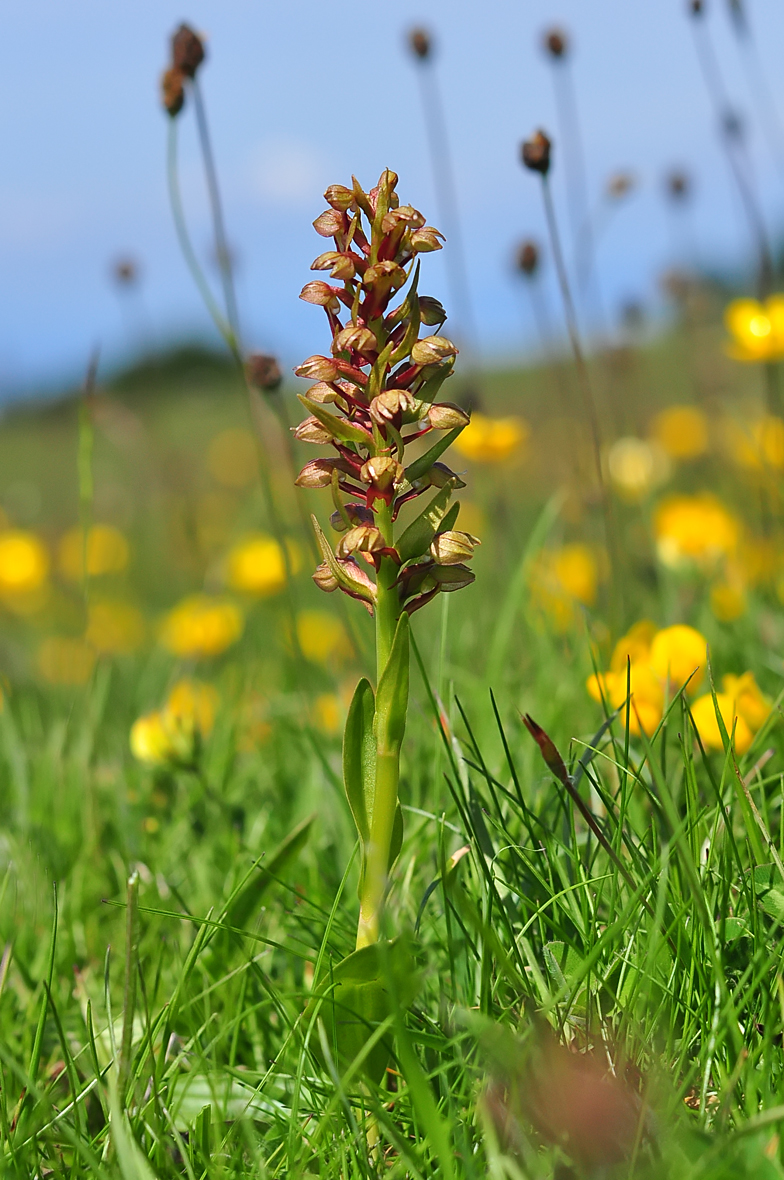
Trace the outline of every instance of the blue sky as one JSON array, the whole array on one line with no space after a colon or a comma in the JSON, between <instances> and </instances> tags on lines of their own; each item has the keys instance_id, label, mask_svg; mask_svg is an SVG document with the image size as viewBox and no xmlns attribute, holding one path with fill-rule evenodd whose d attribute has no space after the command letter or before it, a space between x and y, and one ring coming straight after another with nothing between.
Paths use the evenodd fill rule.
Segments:
<instances>
[{"instance_id":1,"label":"blue sky","mask_svg":"<svg viewBox=\"0 0 784 1180\"><path fill-rule=\"evenodd\" d=\"M537 340L530 307L509 266L512 248L523 235L544 236L538 183L518 166L518 142L539 125L557 132L552 71L539 48L542 29L555 22L571 30L575 47L572 66L594 202L612 170L631 169L640 184L607 227L597 256L603 299L611 317L626 298L655 302L658 275L674 258L673 238L661 192L662 173L680 164L696 177L691 227L702 259L737 266L748 254L748 237L715 132L683 0L417 0L395 3L233 0L124 0L27 0L5 10L0 56L0 274L0 397L63 382L81 371L95 342L109 364L143 336L157 343L207 329L207 321L177 249L165 191L165 118L158 107L157 86L171 30L183 18L207 34L209 58L202 75L220 173L248 345L277 352L288 367L325 344L324 325L317 310L296 300L322 242L311 229L326 184L356 175L369 186L386 165L400 173L400 195L439 224L413 64L404 49L404 32L414 23L429 25L438 41L437 71L448 120L479 351L488 362L524 352ZM784 204L784 166L766 146L748 76L727 18L727 0L707 0L707 18L733 101L750 123L750 156L771 231L779 225ZM777 62L784 39L784 8L778 0L746 0L762 65L779 119L784 120L784 78ZM182 174L194 240L205 258L210 254L209 224L191 114L182 123ZM138 259L144 276L136 298L122 300L108 277L112 260L128 254ZM424 288L448 301L443 256L426 259ZM557 157L553 180L568 241L562 160ZM555 319L557 304L549 267L543 276Z\"/></svg>"}]
</instances>

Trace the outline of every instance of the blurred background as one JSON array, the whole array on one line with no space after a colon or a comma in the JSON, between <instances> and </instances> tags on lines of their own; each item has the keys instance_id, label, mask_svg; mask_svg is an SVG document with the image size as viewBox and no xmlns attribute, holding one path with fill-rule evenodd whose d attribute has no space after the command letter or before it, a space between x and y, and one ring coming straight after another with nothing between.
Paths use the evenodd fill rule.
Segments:
<instances>
[{"instance_id":1,"label":"blurred background","mask_svg":"<svg viewBox=\"0 0 784 1180\"><path fill-rule=\"evenodd\" d=\"M513 262L521 238L546 239L539 188L519 165L519 141L541 125L555 138L553 186L570 259L586 210L594 225L595 268L585 327L612 337L625 309L643 309L649 330L666 322L660 276L672 266L721 274L742 289L751 282L752 242L722 145L721 121L732 118L772 242L778 241L784 195L784 80L777 61L784 36L784 8L774 0L707 0L704 17L724 93L722 118L710 100L688 4L681 0L645 5L619 0L531 0L527 3L409 0L390 6L293 0L286 6L190 0L187 11L170 0L138 0L132 5L108 5L97 0L32 0L6 10L0 56L0 121L4 163L0 200L0 264L3 276L0 324L0 399L7 402L78 382L92 348L100 344L104 371L183 339L215 337L179 252L167 202L165 168L166 119L157 90L172 29L184 18L207 37L208 60L201 76L215 148L247 346L279 355L284 371L323 343L312 309L296 299L320 244L311 227L327 183L348 181L353 171L367 187L387 165L400 173L400 194L441 227L419 91L421 69L405 42L410 27L423 24L433 33L432 67L443 103L478 355L486 366L513 364L539 347L536 318ZM209 216L191 110L180 120L182 182L194 243L214 277ZM559 133L559 96L578 121L582 147L573 161L583 212L568 209L565 160ZM554 63L542 49L542 33L556 24L570 32L568 62ZM449 304L446 250L428 260L429 291ZM666 182L677 171L688 178L688 195L676 214ZM556 325L561 319L546 250L541 283ZM620 171L631 182L609 211L607 185Z\"/></svg>"}]
</instances>

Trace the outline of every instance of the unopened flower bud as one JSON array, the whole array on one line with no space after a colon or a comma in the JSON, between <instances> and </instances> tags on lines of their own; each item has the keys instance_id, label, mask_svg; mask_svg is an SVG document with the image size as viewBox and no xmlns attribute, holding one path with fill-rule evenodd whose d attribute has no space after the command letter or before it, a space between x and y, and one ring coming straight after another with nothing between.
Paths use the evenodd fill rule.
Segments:
<instances>
[{"instance_id":1,"label":"unopened flower bud","mask_svg":"<svg viewBox=\"0 0 784 1180\"><path fill-rule=\"evenodd\" d=\"M606 192L609 199L618 200L622 199L626 196L634 189L636 182L632 174L624 172L619 172L610 176L606 185Z\"/></svg>"},{"instance_id":2,"label":"unopened flower bud","mask_svg":"<svg viewBox=\"0 0 784 1180\"><path fill-rule=\"evenodd\" d=\"M442 243L445 239L443 234L432 226L425 226L412 232L410 238L411 247L418 252L430 252L438 250L442 248Z\"/></svg>"},{"instance_id":3,"label":"unopened flower bud","mask_svg":"<svg viewBox=\"0 0 784 1180\"><path fill-rule=\"evenodd\" d=\"M382 260L369 267L364 274L362 281L364 287L370 287L381 280L386 280L390 289L396 290L405 283L407 276L405 270L396 263L390 260Z\"/></svg>"},{"instance_id":4,"label":"unopened flower bud","mask_svg":"<svg viewBox=\"0 0 784 1180\"><path fill-rule=\"evenodd\" d=\"M307 488L323 488L331 485L333 471L340 468L337 460L328 458L320 458L308 462L302 469L295 482L296 486Z\"/></svg>"},{"instance_id":5,"label":"unopened flower bud","mask_svg":"<svg viewBox=\"0 0 784 1180\"><path fill-rule=\"evenodd\" d=\"M330 270L332 277L342 280L349 280L354 277L355 267L352 258L347 254L335 251L328 251L317 257L311 265L311 270Z\"/></svg>"},{"instance_id":6,"label":"unopened flower bud","mask_svg":"<svg viewBox=\"0 0 784 1180\"><path fill-rule=\"evenodd\" d=\"M430 553L434 561L440 565L455 565L465 560L471 559L475 548L481 543L479 539L468 533L453 530L449 530L436 535L430 547Z\"/></svg>"},{"instance_id":7,"label":"unopened flower bud","mask_svg":"<svg viewBox=\"0 0 784 1180\"><path fill-rule=\"evenodd\" d=\"M530 277L534 276L537 271L539 263L539 252L537 244L531 240L526 240L520 245L517 255L517 262L518 268L525 276Z\"/></svg>"},{"instance_id":8,"label":"unopened flower bud","mask_svg":"<svg viewBox=\"0 0 784 1180\"><path fill-rule=\"evenodd\" d=\"M429 296L419 296L419 310L421 323L427 326L431 326L443 324L447 318L445 310L439 300Z\"/></svg>"},{"instance_id":9,"label":"unopened flower bud","mask_svg":"<svg viewBox=\"0 0 784 1180\"><path fill-rule=\"evenodd\" d=\"M277 389L282 381L282 373L275 357L263 354L252 354L248 357L245 368L248 381L254 387L263 391L271 391Z\"/></svg>"},{"instance_id":10,"label":"unopened flower bud","mask_svg":"<svg viewBox=\"0 0 784 1180\"><path fill-rule=\"evenodd\" d=\"M353 191L345 186L338 184L333 184L328 187L323 195L327 202L333 209L345 212L352 208L355 199Z\"/></svg>"},{"instance_id":11,"label":"unopened flower bud","mask_svg":"<svg viewBox=\"0 0 784 1180\"><path fill-rule=\"evenodd\" d=\"M453 403L446 403L434 403L428 408L427 416L429 424L432 428L440 430L449 430L469 425L470 416L461 408Z\"/></svg>"},{"instance_id":12,"label":"unopened flower bud","mask_svg":"<svg viewBox=\"0 0 784 1180\"><path fill-rule=\"evenodd\" d=\"M337 311L338 301L335 294L335 289L328 284L320 280L315 280L305 284L302 289L299 298L306 302L320 306L330 307Z\"/></svg>"},{"instance_id":13,"label":"unopened flower bud","mask_svg":"<svg viewBox=\"0 0 784 1180\"><path fill-rule=\"evenodd\" d=\"M391 456L372 456L362 467L360 471L360 477L364 483L372 484L374 488L380 492L386 492L393 488L397 488L403 481L405 476L404 467Z\"/></svg>"},{"instance_id":14,"label":"unopened flower bud","mask_svg":"<svg viewBox=\"0 0 784 1180\"><path fill-rule=\"evenodd\" d=\"M374 333L369 329L361 325L349 324L335 335L332 348L335 353L351 350L361 353L371 352L377 350L377 341Z\"/></svg>"},{"instance_id":15,"label":"unopened flower bud","mask_svg":"<svg viewBox=\"0 0 784 1180\"><path fill-rule=\"evenodd\" d=\"M161 79L161 94L163 106L171 118L175 118L183 108L185 98L184 85L184 76L181 70L174 67L166 70Z\"/></svg>"},{"instance_id":16,"label":"unopened flower bud","mask_svg":"<svg viewBox=\"0 0 784 1180\"><path fill-rule=\"evenodd\" d=\"M431 37L428 31L420 27L411 30L408 35L409 46L413 54L420 60L426 60L430 56L432 49Z\"/></svg>"},{"instance_id":17,"label":"unopened flower bud","mask_svg":"<svg viewBox=\"0 0 784 1180\"><path fill-rule=\"evenodd\" d=\"M416 481L414 486L418 489L430 486L440 489L450 482L456 490L466 486L465 482L445 464L440 462L435 462L427 474Z\"/></svg>"},{"instance_id":18,"label":"unopened flower bud","mask_svg":"<svg viewBox=\"0 0 784 1180\"><path fill-rule=\"evenodd\" d=\"M453 343L446 338L435 335L423 338L415 343L411 352L411 359L414 364L421 366L436 364L455 357L458 351Z\"/></svg>"},{"instance_id":19,"label":"unopened flower bud","mask_svg":"<svg viewBox=\"0 0 784 1180\"><path fill-rule=\"evenodd\" d=\"M294 369L295 375L320 382L334 381L340 371L337 363L331 359L317 354L308 358Z\"/></svg>"},{"instance_id":20,"label":"unopened flower bud","mask_svg":"<svg viewBox=\"0 0 784 1180\"><path fill-rule=\"evenodd\" d=\"M322 562L317 567L311 578L318 588L327 593L331 593L337 590L339 586L339 582L326 562Z\"/></svg>"},{"instance_id":21,"label":"unopened flower bud","mask_svg":"<svg viewBox=\"0 0 784 1180\"><path fill-rule=\"evenodd\" d=\"M333 208L324 212L313 221L313 226L319 235L325 237L332 237L347 232L348 224L345 213L339 210Z\"/></svg>"},{"instance_id":22,"label":"unopened flower bud","mask_svg":"<svg viewBox=\"0 0 784 1180\"><path fill-rule=\"evenodd\" d=\"M389 211L382 220L382 232L391 233L399 224L403 224L412 229L419 229L425 225L426 218L417 210L408 204Z\"/></svg>"},{"instance_id":23,"label":"unopened flower bud","mask_svg":"<svg viewBox=\"0 0 784 1180\"><path fill-rule=\"evenodd\" d=\"M453 592L470 585L475 579L475 575L468 567L460 564L452 565L437 565L433 567L432 576L437 581L442 592Z\"/></svg>"},{"instance_id":24,"label":"unopened flower bud","mask_svg":"<svg viewBox=\"0 0 784 1180\"><path fill-rule=\"evenodd\" d=\"M372 554L385 549L385 540L379 529L372 525L362 524L348 530L341 539L337 547L337 557L345 558L356 552Z\"/></svg>"},{"instance_id":25,"label":"unopened flower bud","mask_svg":"<svg viewBox=\"0 0 784 1180\"><path fill-rule=\"evenodd\" d=\"M338 395L333 388L324 381L321 381L310 387L307 393L308 399L319 404L329 403L333 403L337 400Z\"/></svg>"},{"instance_id":26,"label":"unopened flower bud","mask_svg":"<svg viewBox=\"0 0 784 1180\"><path fill-rule=\"evenodd\" d=\"M187 25L182 23L171 39L172 63L173 67L180 70L184 75L190 78L194 77L198 68L205 59L204 41Z\"/></svg>"},{"instance_id":27,"label":"unopened flower bud","mask_svg":"<svg viewBox=\"0 0 784 1180\"><path fill-rule=\"evenodd\" d=\"M330 518L331 527L337 532L344 532L349 528L362 525L372 525L374 520L372 511L359 504L349 503L344 506L344 511L350 523L346 523L343 514L337 511L332 514Z\"/></svg>"},{"instance_id":28,"label":"unopened flower bud","mask_svg":"<svg viewBox=\"0 0 784 1180\"><path fill-rule=\"evenodd\" d=\"M521 146L521 157L523 165L530 170L538 172L546 176L550 169L552 144L550 139L542 130L538 130L531 138L523 142Z\"/></svg>"},{"instance_id":29,"label":"unopened flower bud","mask_svg":"<svg viewBox=\"0 0 784 1180\"><path fill-rule=\"evenodd\" d=\"M412 410L416 403L412 395L405 390L386 390L371 400L370 409L370 415L379 424L391 421L400 420L404 414Z\"/></svg>"},{"instance_id":30,"label":"unopened flower bud","mask_svg":"<svg viewBox=\"0 0 784 1180\"><path fill-rule=\"evenodd\" d=\"M553 28L546 32L543 38L543 44L545 51L554 59L559 60L568 56L569 46L569 40L568 36L564 30L559 28Z\"/></svg>"},{"instance_id":31,"label":"unopened flower bud","mask_svg":"<svg viewBox=\"0 0 784 1180\"><path fill-rule=\"evenodd\" d=\"M332 442L332 436L323 424L313 416L311 416L302 421L293 431L294 436L298 441L321 445L325 445Z\"/></svg>"}]
</instances>

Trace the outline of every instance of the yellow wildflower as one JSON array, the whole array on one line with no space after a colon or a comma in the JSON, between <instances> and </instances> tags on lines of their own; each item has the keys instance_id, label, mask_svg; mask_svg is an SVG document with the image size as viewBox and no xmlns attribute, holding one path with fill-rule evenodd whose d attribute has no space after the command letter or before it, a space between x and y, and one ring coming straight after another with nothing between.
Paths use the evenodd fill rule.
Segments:
<instances>
[{"instance_id":1,"label":"yellow wildflower","mask_svg":"<svg viewBox=\"0 0 784 1180\"><path fill-rule=\"evenodd\" d=\"M731 454L738 465L750 470L758 471L768 469L780 471L784 468L784 422L781 418L771 415L765 415L752 423L728 422L726 426L726 437Z\"/></svg>"},{"instance_id":2,"label":"yellow wildflower","mask_svg":"<svg viewBox=\"0 0 784 1180\"><path fill-rule=\"evenodd\" d=\"M130 733L130 748L135 758L148 765L163 765L171 761L171 737L165 725L160 710L139 717L133 724Z\"/></svg>"},{"instance_id":3,"label":"yellow wildflower","mask_svg":"<svg viewBox=\"0 0 784 1180\"><path fill-rule=\"evenodd\" d=\"M725 310L724 319L732 339L726 346L726 350L733 359L751 363L772 361L784 358L784 294L775 294L763 303L750 299L738 299L731 302Z\"/></svg>"},{"instance_id":4,"label":"yellow wildflower","mask_svg":"<svg viewBox=\"0 0 784 1180\"><path fill-rule=\"evenodd\" d=\"M159 636L161 644L175 655L184 658L204 658L221 654L239 638L243 629L243 615L235 603L225 599L197 594L185 598L172 609L163 621Z\"/></svg>"},{"instance_id":5,"label":"yellow wildflower","mask_svg":"<svg viewBox=\"0 0 784 1180\"><path fill-rule=\"evenodd\" d=\"M351 655L352 647L349 638L341 621L329 612L317 610L306 610L297 615L296 630L300 649L306 658L316 663L327 665L335 661L339 661Z\"/></svg>"},{"instance_id":6,"label":"yellow wildflower","mask_svg":"<svg viewBox=\"0 0 784 1180\"><path fill-rule=\"evenodd\" d=\"M655 416L651 425L651 434L670 457L677 460L686 460L698 457L708 451L708 433L706 414L694 406L682 405L672 405Z\"/></svg>"},{"instance_id":7,"label":"yellow wildflower","mask_svg":"<svg viewBox=\"0 0 784 1180\"><path fill-rule=\"evenodd\" d=\"M279 593L286 585L286 567L282 550L275 539L259 532L234 547L228 555L227 564L227 583L233 589L243 593L264 597ZM298 568L298 558L294 546L288 546L287 551L291 568Z\"/></svg>"},{"instance_id":8,"label":"yellow wildflower","mask_svg":"<svg viewBox=\"0 0 784 1180\"><path fill-rule=\"evenodd\" d=\"M533 566L531 578L531 593L533 602L550 616L557 630L562 632L572 625L577 617L575 605L592 606L596 600L599 575L596 556L588 546L577 543L566 545L556 550L543 550L538 556Z\"/></svg>"},{"instance_id":9,"label":"yellow wildflower","mask_svg":"<svg viewBox=\"0 0 784 1180\"><path fill-rule=\"evenodd\" d=\"M312 712L314 725L323 732L329 735L337 734L343 725L344 709L339 697L333 693L325 693L318 696L314 702Z\"/></svg>"},{"instance_id":10,"label":"yellow wildflower","mask_svg":"<svg viewBox=\"0 0 784 1180\"><path fill-rule=\"evenodd\" d=\"M43 679L51 684L73 686L86 683L92 673L96 657L94 649L82 639L60 636L50 636L43 641L38 652L38 667Z\"/></svg>"},{"instance_id":11,"label":"yellow wildflower","mask_svg":"<svg viewBox=\"0 0 784 1180\"><path fill-rule=\"evenodd\" d=\"M106 524L95 524L89 530L87 540L87 567L90 578L123 572L128 565L130 553L129 544L122 532L114 527ZM72 581L79 581L83 577L84 565L84 534L80 528L74 528L66 533L61 539L58 552L59 569L63 576Z\"/></svg>"},{"instance_id":12,"label":"yellow wildflower","mask_svg":"<svg viewBox=\"0 0 784 1180\"><path fill-rule=\"evenodd\" d=\"M651 644L657 631L656 624L649 620L641 620L632 626L625 636L618 641L613 651L610 663L611 670L626 673L627 659L633 664L641 664L647 662L649 658Z\"/></svg>"},{"instance_id":13,"label":"yellow wildflower","mask_svg":"<svg viewBox=\"0 0 784 1180\"><path fill-rule=\"evenodd\" d=\"M40 539L33 533L21 530L3 530L0 534L0 595L14 597L28 594L40 589L46 581L49 570L49 559L47 551Z\"/></svg>"},{"instance_id":14,"label":"yellow wildflower","mask_svg":"<svg viewBox=\"0 0 784 1180\"><path fill-rule=\"evenodd\" d=\"M601 701L602 697L612 709L618 709L625 703L628 686L631 690L631 709L628 719L630 732L638 736L641 729L649 736L654 732L662 717L663 711L663 692L661 683L646 663L630 663L627 682L627 667L620 671L612 671L590 677L587 683L588 692L594 700ZM626 709L621 715L623 724L627 724Z\"/></svg>"},{"instance_id":15,"label":"yellow wildflower","mask_svg":"<svg viewBox=\"0 0 784 1180\"><path fill-rule=\"evenodd\" d=\"M718 560L734 552L740 540L740 525L736 518L711 494L703 493L695 496L679 495L669 497L658 505L653 519L659 558L665 565L675 568L691 561L704 566L714 565Z\"/></svg>"},{"instance_id":16,"label":"yellow wildflower","mask_svg":"<svg viewBox=\"0 0 784 1180\"><path fill-rule=\"evenodd\" d=\"M208 450L207 463L210 473L217 482L229 488L242 488L252 483L257 473L257 451L255 441L249 431L236 428L229 428L221 432L212 439Z\"/></svg>"},{"instance_id":17,"label":"yellow wildflower","mask_svg":"<svg viewBox=\"0 0 784 1180\"><path fill-rule=\"evenodd\" d=\"M519 453L529 437L530 429L526 421L519 417L491 418L475 411L469 424L452 444L461 455L474 462L495 463L502 462Z\"/></svg>"},{"instance_id":18,"label":"yellow wildflower","mask_svg":"<svg viewBox=\"0 0 784 1180\"><path fill-rule=\"evenodd\" d=\"M639 501L655 487L664 482L669 475L670 465L666 454L657 444L633 437L626 437L617 440L610 448L607 457L607 465L612 482L620 494L626 499L632 502Z\"/></svg>"},{"instance_id":19,"label":"yellow wildflower","mask_svg":"<svg viewBox=\"0 0 784 1180\"><path fill-rule=\"evenodd\" d=\"M695 700L691 708L694 723L703 745L708 750L723 751L724 748L713 699L709 693ZM716 700L721 717L728 734L731 736L735 723L735 748L738 754L746 753L753 739L752 733L743 717L738 714L732 697L726 693L717 693Z\"/></svg>"},{"instance_id":20,"label":"yellow wildflower","mask_svg":"<svg viewBox=\"0 0 784 1180\"><path fill-rule=\"evenodd\" d=\"M747 723L752 732L756 733L766 721L772 710L772 702L759 688L751 670L739 676L727 674L722 679L722 685L725 693L731 697L738 715Z\"/></svg>"},{"instance_id":21,"label":"yellow wildflower","mask_svg":"<svg viewBox=\"0 0 784 1180\"><path fill-rule=\"evenodd\" d=\"M213 729L218 703L218 694L213 686L193 679L182 679L175 684L169 693L164 710L165 723L171 723L184 730L197 731L204 738L208 737Z\"/></svg>"},{"instance_id":22,"label":"yellow wildflower","mask_svg":"<svg viewBox=\"0 0 784 1180\"><path fill-rule=\"evenodd\" d=\"M127 654L140 646L145 637L145 623L142 614L134 605L118 600L99 600L90 602L85 640L98 652L104 654Z\"/></svg>"},{"instance_id":23,"label":"yellow wildflower","mask_svg":"<svg viewBox=\"0 0 784 1180\"><path fill-rule=\"evenodd\" d=\"M712 613L719 622L728 623L735 621L744 614L747 606L746 596L742 584L735 579L731 580L725 578L712 586L710 592L710 605Z\"/></svg>"},{"instance_id":24,"label":"yellow wildflower","mask_svg":"<svg viewBox=\"0 0 784 1180\"><path fill-rule=\"evenodd\" d=\"M650 667L663 683L668 680L671 692L676 692L689 680L688 692L694 693L702 680L706 658L707 640L697 630L687 625L677 624L657 632L652 641L650 652Z\"/></svg>"}]
</instances>

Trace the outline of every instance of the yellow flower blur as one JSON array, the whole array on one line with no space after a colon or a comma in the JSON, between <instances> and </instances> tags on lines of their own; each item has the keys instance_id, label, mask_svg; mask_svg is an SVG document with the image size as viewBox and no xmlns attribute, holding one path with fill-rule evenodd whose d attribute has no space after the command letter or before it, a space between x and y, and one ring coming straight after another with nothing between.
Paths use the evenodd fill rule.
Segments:
<instances>
[{"instance_id":1,"label":"yellow flower blur","mask_svg":"<svg viewBox=\"0 0 784 1180\"><path fill-rule=\"evenodd\" d=\"M138 760L151 766L174 765L191 765L196 755L200 742L211 734L218 704L218 694L212 686L196 680L183 679L174 685L163 708L141 716L134 723L130 732L130 749Z\"/></svg>"},{"instance_id":2,"label":"yellow flower blur","mask_svg":"<svg viewBox=\"0 0 784 1180\"><path fill-rule=\"evenodd\" d=\"M702 566L712 566L735 551L740 541L740 523L721 503L717 498L708 493L693 496L678 495L667 498L657 506L654 516L654 527L658 556L664 565L673 568L692 562Z\"/></svg>"},{"instance_id":3,"label":"yellow flower blur","mask_svg":"<svg viewBox=\"0 0 784 1180\"><path fill-rule=\"evenodd\" d=\"M259 532L234 547L228 555L227 564L227 581L229 586L236 591L260 597L270 596L279 593L286 585L286 569L283 552L275 539ZM289 563L293 565L294 550L289 547Z\"/></svg>"},{"instance_id":4,"label":"yellow flower blur","mask_svg":"<svg viewBox=\"0 0 784 1180\"><path fill-rule=\"evenodd\" d=\"M96 577L124 572L128 564L130 553L128 541L120 531L112 526L103 524L95 524L89 530L87 540L87 569L90 577ZM83 577L84 565L84 536L81 528L74 528L66 533L61 539L58 552L58 561L61 574L70 581L79 581Z\"/></svg>"},{"instance_id":5,"label":"yellow flower blur","mask_svg":"<svg viewBox=\"0 0 784 1180\"><path fill-rule=\"evenodd\" d=\"M670 467L666 453L655 443L650 443L634 437L626 437L617 440L611 447L607 455L607 463L610 476L614 486L623 497L632 502L638 501L668 478Z\"/></svg>"},{"instance_id":6,"label":"yellow flower blur","mask_svg":"<svg viewBox=\"0 0 784 1180\"><path fill-rule=\"evenodd\" d=\"M495 419L476 412L472 416L469 424L461 433L452 445L462 455L473 462L494 463L502 462L518 454L529 438L530 429L526 421L516 416Z\"/></svg>"},{"instance_id":7,"label":"yellow flower blur","mask_svg":"<svg viewBox=\"0 0 784 1180\"><path fill-rule=\"evenodd\" d=\"M235 603L225 599L203 595L193 595L184 599L174 607L164 619L159 634L160 643L173 654L182 658L196 659L217 656L237 641L243 630L243 615Z\"/></svg>"},{"instance_id":8,"label":"yellow flower blur","mask_svg":"<svg viewBox=\"0 0 784 1180\"><path fill-rule=\"evenodd\" d=\"M226 487L233 488L243 488L253 482L257 473L257 451L255 442L249 431L237 428L229 428L216 435L210 443L207 458L208 470L216 481Z\"/></svg>"},{"instance_id":9,"label":"yellow flower blur","mask_svg":"<svg viewBox=\"0 0 784 1180\"><path fill-rule=\"evenodd\" d=\"M711 587L709 600L712 613L719 622L728 623L735 621L744 614L747 606L747 600L742 584L735 580L730 581L725 579L716 583Z\"/></svg>"},{"instance_id":10,"label":"yellow flower blur","mask_svg":"<svg viewBox=\"0 0 784 1180\"><path fill-rule=\"evenodd\" d=\"M700 456L708 450L708 433L706 414L694 406L682 405L672 405L655 416L651 425L651 434L670 457L677 460L689 460Z\"/></svg>"},{"instance_id":11,"label":"yellow flower blur","mask_svg":"<svg viewBox=\"0 0 784 1180\"><path fill-rule=\"evenodd\" d=\"M555 550L543 550L538 556L533 566L531 577L531 600L551 618L557 630L564 631L573 624L577 616L575 605L592 606L596 601L599 577L598 564L595 554L588 546L577 543L567 545Z\"/></svg>"},{"instance_id":12,"label":"yellow flower blur","mask_svg":"<svg viewBox=\"0 0 784 1180\"><path fill-rule=\"evenodd\" d=\"M316 610L301 611L297 616L296 629L299 645L303 654L308 660L325 665L340 661L350 656L353 648L342 622L329 612Z\"/></svg>"},{"instance_id":13,"label":"yellow flower blur","mask_svg":"<svg viewBox=\"0 0 784 1180\"><path fill-rule=\"evenodd\" d=\"M723 691L732 698L736 711L755 734L767 720L772 710L772 702L759 688L751 671L748 671L740 676L726 674L722 679Z\"/></svg>"},{"instance_id":14,"label":"yellow flower blur","mask_svg":"<svg viewBox=\"0 0 784 1180\"><path fill-rule=\"evenodd\" d=\"M627 725L627 713L630 732L636 735L642 730L648 737L654 732L662 717L664 700L662 684L645 662L631 662L628 671L625 666L622 671L611 671L590 677L587 683L588 692L594 700L599 702L603 699L613 709L621 708L626 699L628 686L631 690L630 702L631 710L625 709L622 715L622 724Z\"/></svg>"},{"instance_id":15,"label":"yellow flower blur","mask_svg":"<svg viewBox=\"0 0 784 1180\"><path fill-rule=\"evenodd\" d=\"M781 418L771 415L765 415L751 424L735 422L728 423L726 436L732 456L739 466L756 471L771 469L778 471L784 470L784 422Z\"/></svg>"},{"instance_id":16,"label":"yellow flower blur","mask_svg":"<svg viewBox=\"0 0 784 1180\"><path fill-rule=\"evenodd\" d=\"M724 748L713 699L709 693L694 702L691 708L694 723L703 745L708 750L722 751ZM732 737L733 723L735 727L735 750L742 755L749 748L753 739L752 733L747 723L737 711L732 697L726 693L716 693L716 701L721 717L728 734Z\"/></svg>"},{"instance_id":17,"label":"yellow flower blur","mask_svg":"<svg viewBox=\"0 0 784 1180\"><path fill-rule=\"evenodd\" d=\"M49 559L47 551L42 542L35 534L21 530L7 530L0 531L0 594L10 596L25 595L35 591L42 587L47 578L49 570Z\"/></svg>"},{"instance_id":18,"label":"yellow flower blur","mask_svg":"<svg viewBox=\"0 0 784 1180\"><path fill-rule=\"evenodd\" d=\"M339 697L333 693L326 693L318 696L314 702L312 712L314 725L322 732L329 735L337 734L341 730L344 714L344 710Z\"/></svg>"},{"instance_id":19,"label":"yellow flower blur","mask_svg":"<svg viewBox=\"0 0 784 1180\"><path fill-rule=\"evenodd\" d=\"M62 636L50 636L43 641L38 651L38 668L43 679L52 685L73 686L85 684L92 673L96 658L94 649L82 639Z\"/></svg>"},{"instance_id":20,"label":"yellow flower blur","mask_svg":"<svg viewBox=\"0 0 784 1180\"><path fill-rule=\"evenodd\" d=\"M777 360L784 357L784 294L775 294L763 303L750 299L738 299L729 304L724 313L725 324L732 338L726 345L726 352L734 359L750 363L757 363Z\"/></svg>"},{"instance_id":21,"label":"yellow flower blur","mask_svg":"<svg viewBox=\"0 0 784 1180\"><path fill-rule=\"evenodd\" d=\"M142 614L134 605L118 600L99 600L90 602L85 637L88 644L101 654L127 654L138 648L144 640L146 627Z\"/></svg>"},{"instance_id":22,"label":"yellow flower blur","mask_svg":"<svg viewBox=\"0 0 784 1180\"><path fill-rule=\"evenodd\" d=\"M678 691L688 680L688 691L693 694L701 682L706 661L707 642L704 636L694 628L682 624L678 624L658 631L652 640L649 657L651 669L663 681L668 681L671 692Z\"/></svg>"}]
</instances>

